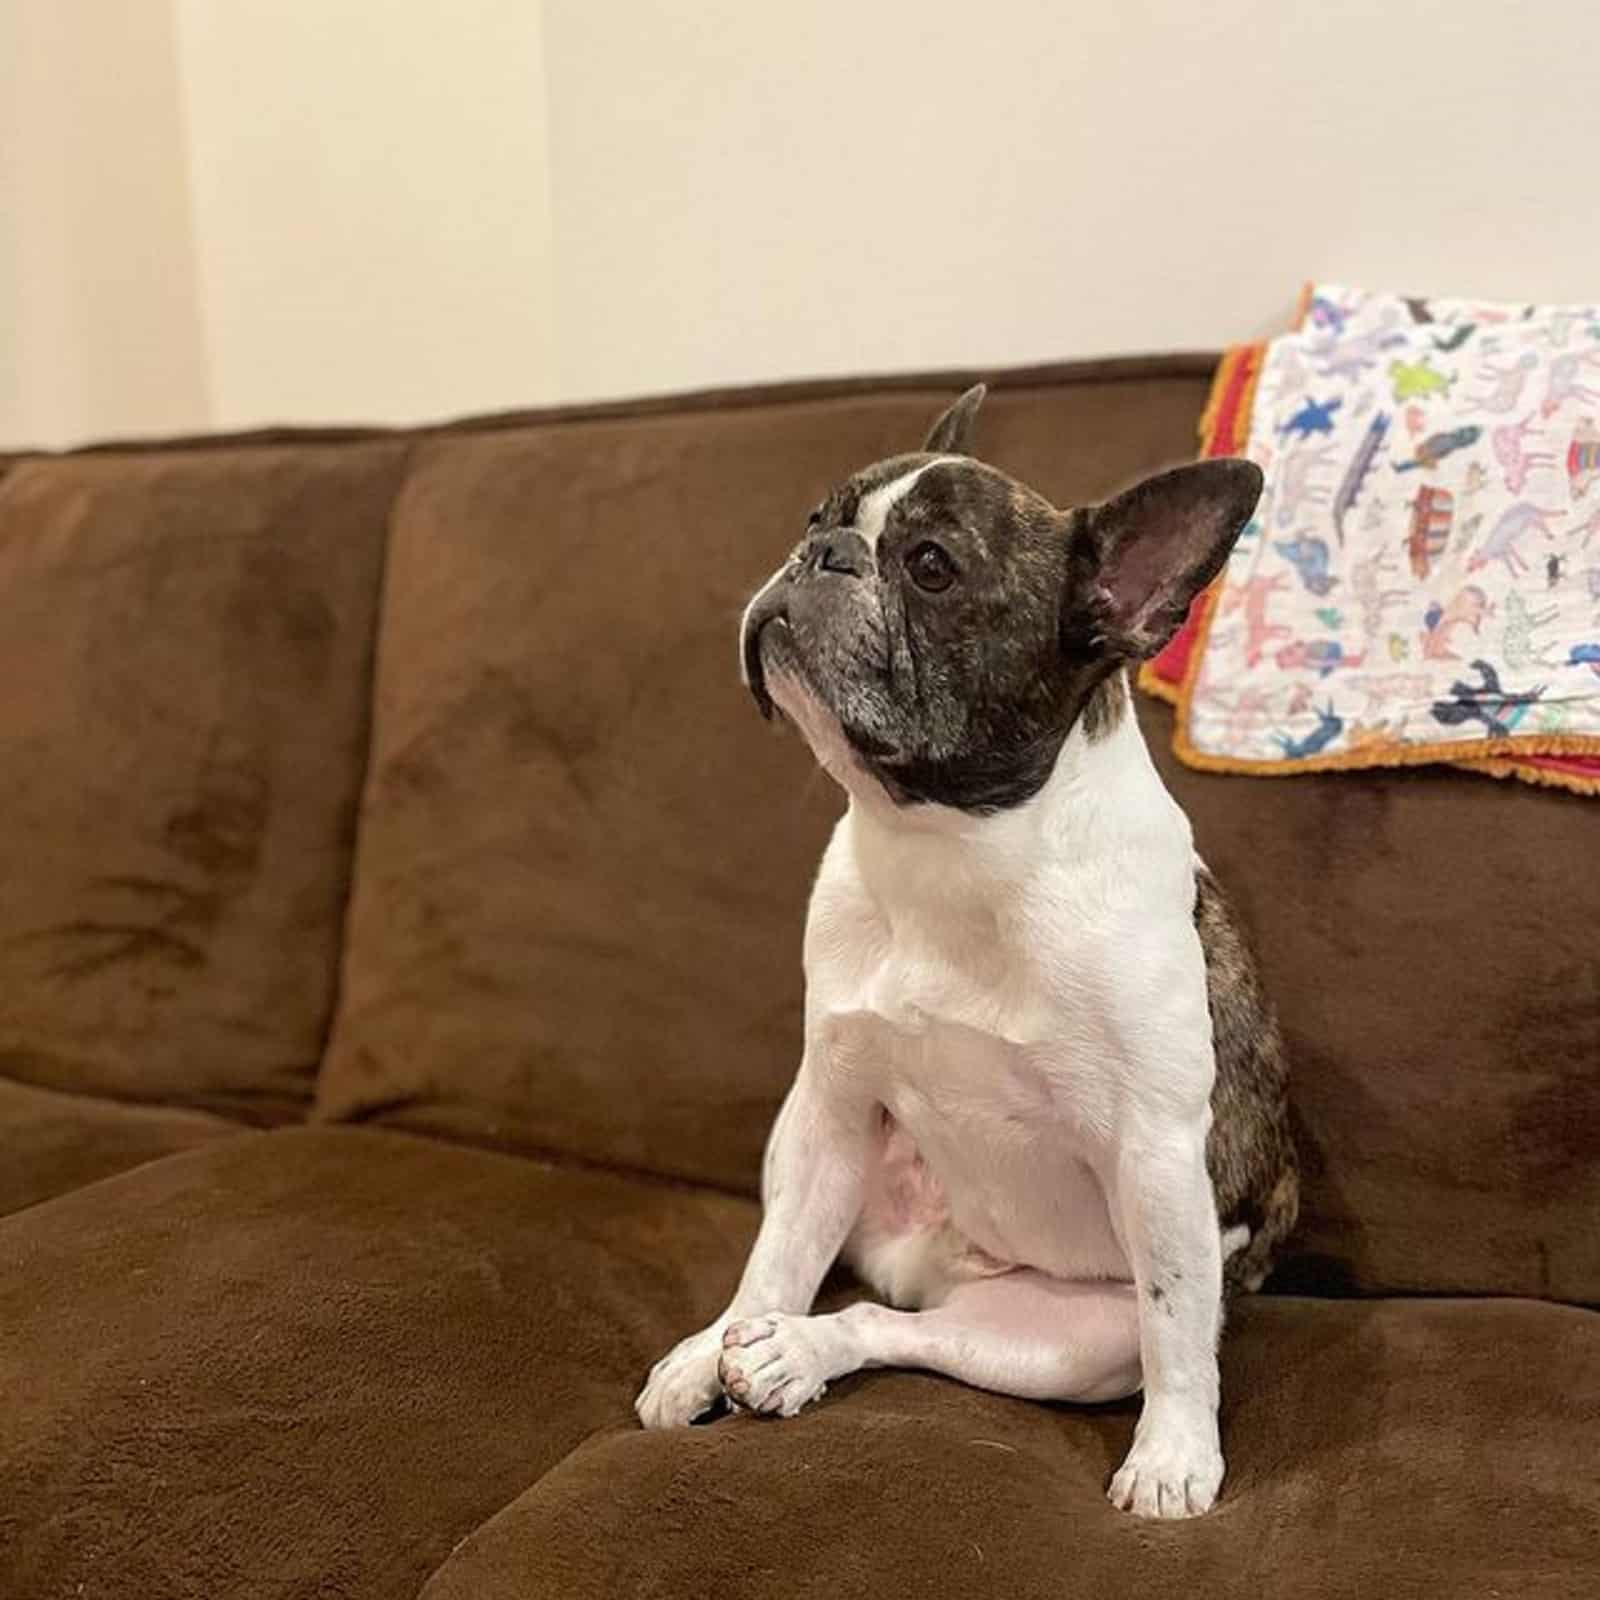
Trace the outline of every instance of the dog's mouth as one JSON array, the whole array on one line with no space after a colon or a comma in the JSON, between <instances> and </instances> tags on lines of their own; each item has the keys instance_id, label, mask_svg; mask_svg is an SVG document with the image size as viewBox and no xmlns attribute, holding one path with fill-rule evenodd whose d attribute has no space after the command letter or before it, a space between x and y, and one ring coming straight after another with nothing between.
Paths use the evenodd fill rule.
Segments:
<instances>
[{"instance_id":1,"label":"dog's mouth","mask_svg":"<svg viewBox=\"0 0 1600 1600\"><path fill-rule=\"evenodd\" d=\"M872 718L865 715L869 698L865 685L830 684L798 637L789 605L794 597L785 583L774 582L753 600L745 616L740 637L741 677L764 718L794 723L824 766L834 773L841 755L847 752L849 763L875 775L893 795L893 785L884 769L903 759L900 744L869 730ZM871 676L867 663L859 663L863 680ZM783 700L773 694L775 684Z\"/></svg>"},{"instance_id":2,"label":"dog's mouth","mask_svg":"<svg viewBox=\"0 0 1600 1600\"><path fill-rule=\"evenodd\" d=\"M763 717L771 720L777 708L769 689L764 651L791 646L785 653L792 656L792 637L785 584L771 583L759 594L745 615L741 643L742 676Z\"/></svg>"}]
</instances>

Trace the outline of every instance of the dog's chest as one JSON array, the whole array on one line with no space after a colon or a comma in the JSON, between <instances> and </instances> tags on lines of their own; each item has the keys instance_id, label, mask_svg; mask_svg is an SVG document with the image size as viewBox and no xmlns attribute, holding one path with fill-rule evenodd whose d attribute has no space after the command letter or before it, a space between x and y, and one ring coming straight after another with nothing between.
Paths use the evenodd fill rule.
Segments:
<instances>
[{"instance_id":1,"label":"dog's chest","mask_svg":"<svg viewBox=\"0 0 1600 1600\"><path fill-rule=\"evenodd\" d=\"M1113 1274L1123 1269L1121 1253L1112 1239L1093 1163L1104 1151L1114 1085L1107 1068L1109 1044L1092 961L1084 955L1076 984L1060 982L1062 964L1072 962L1070 950L1030 951L994 927L972 929L970 940L946 923L934 937L903 928L812 1011L834 1069L855 1075L907 1130L947 1197L952 1221L989 1254L1070 1275Z\"/></svg>"}]
</instances>

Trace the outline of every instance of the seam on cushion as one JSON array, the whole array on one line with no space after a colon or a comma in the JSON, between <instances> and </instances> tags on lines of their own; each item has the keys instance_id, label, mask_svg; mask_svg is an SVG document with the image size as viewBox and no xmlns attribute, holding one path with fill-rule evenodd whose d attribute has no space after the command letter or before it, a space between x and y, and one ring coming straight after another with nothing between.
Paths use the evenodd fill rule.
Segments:
<instances>
[{"instance_id":1,"label":"seam on cushion","mask_svg":"<svg viewBox=\"0 0 1600 1600\"><path fill-rule=\"evenodd\" d=\"M567 1151L520 1141L497 1141L489 1137L417 1128L372 1120L400 1107L414 1107L426 1103L422 1098L409 1096L378 1103L353 1115L324 1119L308 1124L314 1128L331 1131L359 1128L386 1135L393 1135L530 1162L558 1170L569 1170L652 1184L680 1192L708 1194L759 1206L759 1196L749 1188L659 1171L651 1168L580 1156Z\"/></svg>"},{"instance_id":2,"label":"seam on cushion","mask_svg":"<svg viewBox=\"0 0 1600 1600\"><path fill-rule=\"evenodd\" d=\"M637 1425L624 1422L606 1422L588 1431L569 1449L503 1504L483 1518L457 1540L443 1560L430 1571L417 1592L418 1600L437 1576L457 1555L465 1544L490 1524L535 1493L548 1476L585 1451L600 1438L619 1438L640 1430Z\"/></svg>"},{"instance_id":3,"label":"seam on cushion","mask_svg":"<svg viewBox=\"0 0 1600 1600\"><path fill-rule=\"evenodd\" d=\"M1395 1301L1444 1302L1498 1302L1517 1301L1600 1315L1600 1300L1569 1299L1522 1290L1500 1290L1480 1287L1463 1289L1435 1288L1378 1288L1344 1292L1325 1291L1316 1292L1290 1287L1275 1290L1270 1282L1248 1297L1264 1301L1304 1300L1320 1303Z\"/></svg>"},{"instance_id":4,"label":"seam on cushion","mask_svg":"<svg viewBox=\"0 0 1600 1600\"><path fill-rule=\"evenodd\" d=\"M131 1110L184 1112L192 1115L214 1117L220 1122L249 1132L258 1126L212 1107L171 1100L150 1100L92 1090L72 1089L37 1083L0 1073L0 1083L38 1094L76 1101L89 1101Z\"/></svg>"},{"instance_id":5,"label":"seam on cushion","mask_svg":"<svg viewBox=\"0 0 1600 1600\"><path fill-rule=\"evenodd\" d=\"M34 1210L116 1180L130 1174L192 1153L203 1146L176 1149L148 1157L100 1176L24 1203L9 1210L0 1211L0 1227L14 1219L26 1216ZM273 1130L237 1124L214 1142L221 1143L267 1135Z\"/></svg>"},{"instance_id":6,"label":"seam on cushion","mask_svg":"<svg viewBox=\"0 0 1600 1600\"><path fill-rule=\"evenodd\" d=\"M1176 351L993 368L968 367L850 377L815 377L776 383L711 387L618 399L476 414L408 427L345 425L277 426L247 431L97 442L62 451L23 450L12 453L12 462L105 455L368 443L411 439L422 443L440 437L589 422L643 419L759 409L770 406L833 401L964 387L981 378L996 392L1210 377L1219 358L1219 352Z\"/></svg>"},{"instance_id":7,"label":"seam on cushion","mask_svg":"<svg viewBox=\"0 0 1600 1600\"><path fill-rule=\"evenodd\" d=\"M273 1128L299 1126L305 1118L268 1121L250 1121L236 1111L187 1099L148 1099L98 1090L72 1089L36 1082L7 1073L0 1073L0 1082L23 1089L74 1099L93 1101L134 1110L163 1111L178 1111L211 1116L242 1131L266 1131ZM229 1097L235 1100L249 1100L252 1091L244 1088ZM262 1093L259 1098L277 1101L278 1095Z\"/></svg>"},{"instance_id":8,"label":"seam on cushion","mask_svg":"<svg viewBox=\"0 0 1600 1600\"><path fill-rule=\"evenodd\" d=\"M322 1020L309 1095L300 1121L308 1124L315 1115L318 1087L327 1063L330 1046L343 1003L352 906L359 875L365 828L366 805L377 729L377 691L383 667L383 642L388 609L391 555L398 508L412 480L414 466L425 439L416 436L408 442L397 465L394 488L385 514L375 596L371 637L364 666L366 715L351 827L351 839L340 896L337 938L334 951L334 972L326 1015Z\"/></svg>"}]
</instances>

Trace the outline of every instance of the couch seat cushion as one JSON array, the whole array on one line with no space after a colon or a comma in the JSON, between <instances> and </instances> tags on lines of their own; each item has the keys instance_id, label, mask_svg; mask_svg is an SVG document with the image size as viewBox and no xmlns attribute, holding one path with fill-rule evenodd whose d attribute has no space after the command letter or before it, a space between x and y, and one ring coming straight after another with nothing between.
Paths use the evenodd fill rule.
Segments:
<instances>
[{"instance_id":1,"label":"couch seat cushion","mask_svg":"<svg viewBox=\"0 0 1600 1600\"><path fill-rule=\"evenodd\" d=\"M1189 1523L1143 1523L1110 1508L1102 1489L1131 1439L1134 1408L1057 1409L993 1397L928 1377L887 1372L848 1379L813 1409L786 1423L742 1418L672 1435L620 1429L592 1439L463 1544L428 1585L424 1600L605 1600L681 1595L729 1600L926 1596L944 1600L1108 1600L1290 1595L1350 1599L1496 1595L1571 1600L1600 1593L1600 1492L1592 1469L1600 1408L1600 1315L1528 1301L1321 1301L1265 1298L1240 1307L1224 1346L1225 1440L1230 1469L1222 1500L1210 1516Z\"/></svg>"},{"instance_id":2,"label":"couch seat cushion","mask_svg":"<svg viewBox=\"0 0 1600 1600\"><path fill-rule=\"evenodd\" d=\"M413 1595L458 1541L597 1429L627 1425L638 1381L671 1340L716 1313L750 1240L754 1210L746 1201L436 1144L399 1134L343 1129L287 1130L213 1144L0 1219L0 1595L42 1600L215 1600L396 1600Z\"/></svg>"},{"instance_id":3,"label":"couch seat cushion","mask_svg":"<svg viewBox=\"0 0 1600 1600\"><path fill-rule=\"evenodd\" d=\"M36 1088L0 1079L0 1216L172 1153L188 1150L220 1138L241 1137L239 1125L207 1113L167 1107L126 1104L95 1097Z\"/></svg>"}]
</instances>

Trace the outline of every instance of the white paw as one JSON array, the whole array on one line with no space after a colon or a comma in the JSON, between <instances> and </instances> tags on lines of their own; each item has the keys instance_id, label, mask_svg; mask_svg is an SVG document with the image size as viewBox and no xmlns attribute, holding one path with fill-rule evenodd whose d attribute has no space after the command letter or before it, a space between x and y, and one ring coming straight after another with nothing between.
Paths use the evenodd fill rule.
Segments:
<instances>
[{"instance_id":1,"label":"white paw","mask_svg":"<svg viewBox=\"0 0 1600 1600\"><path fill-rule=\"evenodd\" d=\"M1109 1486L1108 1497L1114 1506L1144 1517L1175 1519L1199 1515L1212 1508L1225 1473L1214 1418L1204 1413L1188 1417L1152 1418L1147 1411L1140 1421L1130 1453Z\"/></svg>"},{"instance_id":2,"label":"white paw","mask_svg":"<svg viewBox=\"0 0 1600 1600\"><path fill-rule=\"evenodd\" d=\"M717 1372L722 1332L720 1325L714 1325L681 1341L653 1367L635 1403L635 1411L642 1426L654 1429L685 1426L714 1406L722 1391Z\"/></svg>"},{"instance_id":3,"label":"white paw","mask_svg":"<svg viewBox=\"0 0 1600 1600\"><path fill-rule=\"evenodd\" d=\"M769 1314L732 1323L723 1334L719 1370L723 1390L737 1405L754 1412L790 1417L825 1392L827 1371L822 1340L814 1330L814 1319L778 1314Z\"/></svg>"}]
</instances>

